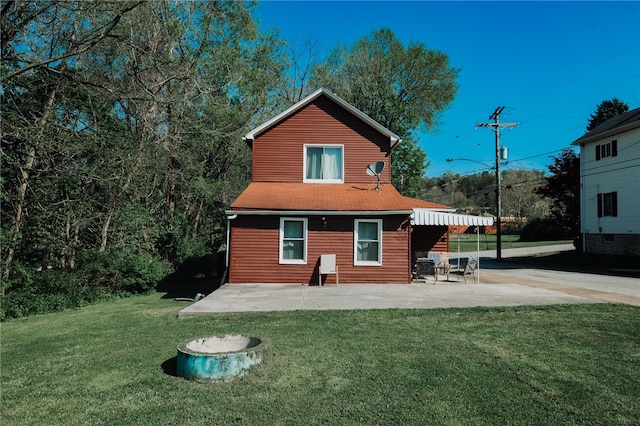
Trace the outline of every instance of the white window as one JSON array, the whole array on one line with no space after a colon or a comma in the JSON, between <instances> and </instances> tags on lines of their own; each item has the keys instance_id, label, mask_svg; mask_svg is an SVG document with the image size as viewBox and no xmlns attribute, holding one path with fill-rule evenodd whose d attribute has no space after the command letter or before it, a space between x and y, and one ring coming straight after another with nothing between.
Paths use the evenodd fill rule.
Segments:
<instances>
[{"instance_id":1,"label":"white window","mask_svg":"<svg viewBox=\"0 0 640 426\"><path fill-rule=\"evenodd\" d=\"M335 183L343 183L343 172L344 174L343 155L344 147L341 145L304 145L304 182Z\"/></svg>"},{"instance_id":2,"label":"white window","mask_svg":"<svg viewBox=\"0 0 640 426\"><path fill-rule=\"evenodd\" d=\"M354 225L354 265L365 266L378 266L382 265L382 219L356 219Z\"/></svg>"},{"instance_id":3,"label":"white window","mask_svg":"<svg viewBox=\"0 0 640 426\"><path fill-rule=\"evenodd\" d=\"M306 264L307 260L307 218L280 218L280 237L279 262L282 264Z\"/></svg>"},{"instance_id":4,"label":"white window","mask_svg":"<svg viewBox=\"0 0 640 426\"><path fill-rule=\"evenodd\" d=\"M597 217L603 217L608 216L617 217L618 213L617 192L612 192L608 193L597 193Z\"/></svg>"}]
</instances>

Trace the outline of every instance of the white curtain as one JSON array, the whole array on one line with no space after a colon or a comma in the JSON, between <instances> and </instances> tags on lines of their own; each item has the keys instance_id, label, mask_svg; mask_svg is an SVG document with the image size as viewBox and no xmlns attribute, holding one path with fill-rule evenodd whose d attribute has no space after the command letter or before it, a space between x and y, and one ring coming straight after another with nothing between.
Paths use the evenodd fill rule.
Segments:
<instances>
[{"instance_id":1,"label":"white curtain","mask_svg":"<svg viewBox=\"0 0 640 426\"><path fill-rule=\"evenodd\" d=\"M341 176L342 168L342 152L341 148L335 147L337 148L324 148L323 165L323 179L330 179L339 180L343 177Z\"/></svg>"},{"instance_id":2,"label":"white curtain","mask_svg":"<svg viewBox=\"0 0 640 426\"><path fill-rule=\"evenodd\" d=\"M342 149L339 147L307 147L306 170L306 179L318 179L342 180Z\"/></svg>"}]
</instances>

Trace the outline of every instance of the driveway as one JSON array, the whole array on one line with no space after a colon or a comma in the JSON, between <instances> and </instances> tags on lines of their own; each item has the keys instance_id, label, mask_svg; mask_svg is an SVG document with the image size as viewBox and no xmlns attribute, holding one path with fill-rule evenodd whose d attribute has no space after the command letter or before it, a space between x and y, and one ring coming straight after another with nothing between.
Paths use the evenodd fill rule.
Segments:
<instances>
[{"instance_id":1,"label":"driveway","mask_svg":"<svg viewBox=\"0 0 640 426\"><path fill-rule=\"evenodd\" d=\"M179 316L209 315L219 313L298 310L384 309L396 308L405 309L416 309L488 306L487 307L587 303L623 303L640 306L640 280L633 278L535 268L529 265L495 261L495 252L480 251L480 282L466 284L451 277L451 281L431 281L406 285L376 285L356 284L317 286L307 286L280 284L244 284L224 285L206 297L180 311ZM526 256L531 254L574 249L569 245L503 250L503 258ZM457 253L451 253L451 263L455 264ZM461 253L462 258L468 255L478 255L474 253Z\"/></svg>"}]
</instances>

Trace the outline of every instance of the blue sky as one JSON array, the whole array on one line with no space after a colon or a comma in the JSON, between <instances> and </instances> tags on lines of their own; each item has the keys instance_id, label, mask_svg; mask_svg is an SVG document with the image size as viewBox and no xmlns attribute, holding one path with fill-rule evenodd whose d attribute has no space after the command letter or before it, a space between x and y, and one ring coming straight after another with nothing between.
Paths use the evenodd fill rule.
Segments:
<instances>
[{"instance_id":1,"label":"blue sky","mask_svg":"<svg viewBox=\"0 0 640 426\"><path fill-rule=\"evenodd\" d=\"M518 123L517 127L501 130L501 144L509 148L509 164L505 167L543 170L561 150L583 134L589 118L601 101L617 97L632 109L640 107L640 2L550 1L521 2L449 1L283 1L267 0L258 5L255 15L263 30L277 28L288 43L310 38L318 43L324 56L338 44L348 45L382 27L389 27L405 45L411 41L423 42L428 48L441 51L449 56L451 66L461 69L458 80L459 88L454 101L440 117L437 128L418 136L430 164L425 173L430 177L438 176L448 171L465 174L483 171L482 165L472 161L445 162L447 158L467 158L489 165L495 162L495 135L492 129L474 127L477 123L490 122L489 117L498 106L505 106L500 121Z\"/></svg>"}]
</instances>

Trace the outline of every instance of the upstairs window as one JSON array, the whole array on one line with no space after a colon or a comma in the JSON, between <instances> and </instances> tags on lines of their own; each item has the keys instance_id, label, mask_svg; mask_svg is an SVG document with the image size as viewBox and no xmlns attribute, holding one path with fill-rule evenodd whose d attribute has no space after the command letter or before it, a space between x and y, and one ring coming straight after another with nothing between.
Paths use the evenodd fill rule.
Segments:
<instances>
[{"instance_id":1,"label":"upstairs window","mask_svg":"<svg viewBox=\"0 0 640 426\"><path fill-rule=\"evenodd\" d=\"M343 183L343 171L344 167L343 162L343 146L339 145L329 145L325 146L309 145L305 145L305 150L304 167L305 173L303 181L306 182L329 183Z\"/></svg>"},{"instance_id":2,"label":"upstairs window","mask_svg":"<svg viewBox=\"0 0 640 426\"><path fill-rule=\"evenodd\" d=\"M307 218L281 218L280 223L280 264L306 264L307 240Z\"/></svg>"},{"instance_id":3,"label":"upstairs window","mask_svg":"<svg viewBox=\"0 0 640 426\"><path fill-rule=\"evenodd\" d=\"M354 264L364 266L380 266L382 263L382 219L364 220L355 219L354 228Z\"/></svg>"},{"instance_id":4,"label":"upstairs window","mask_svg":"<svg viewBox=\"0 0 640 426\"><path fill-rule=\"evenodd\" d=\"M597 193L597 216L602 217L606 216L617 217L617 192L612 192L608 193Z\"/></svg>"},{"instance_id":5,"label":"upstairs window","mask_svg":"<svg viewBox=\"0 0 640 426\"><path fill-rule=\"evenodd\" d=\"M617 156L617 139L612 141L604 144L599 144L595 146L596 162L604 158Z\"/></svg>"}]
</instances>

